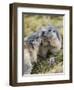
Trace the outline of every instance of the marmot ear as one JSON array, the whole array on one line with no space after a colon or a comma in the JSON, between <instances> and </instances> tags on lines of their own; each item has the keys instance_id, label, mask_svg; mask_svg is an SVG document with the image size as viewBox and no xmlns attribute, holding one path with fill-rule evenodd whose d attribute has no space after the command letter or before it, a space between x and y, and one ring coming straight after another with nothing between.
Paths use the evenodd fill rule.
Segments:
<instances>
[{"instance_id":1,"label":"marmot ear","mask_svg":"<svg viewBox=\"0 0 74 90\"><path fill-rule=\"evenodd\" d=\"M56 33L58 40L62 41L62 38L60 32L59 33L56 29Z\"/></svg>"},{"instance_id":2,"label":"marmot ear","mask_svg":"<svg viewBox=\"0 0 74 90\"><path fill-rule=\"evenodd\" d=\"M44 36L45 32L43 30L41 36Z\"/></svg>"}]
</instances>

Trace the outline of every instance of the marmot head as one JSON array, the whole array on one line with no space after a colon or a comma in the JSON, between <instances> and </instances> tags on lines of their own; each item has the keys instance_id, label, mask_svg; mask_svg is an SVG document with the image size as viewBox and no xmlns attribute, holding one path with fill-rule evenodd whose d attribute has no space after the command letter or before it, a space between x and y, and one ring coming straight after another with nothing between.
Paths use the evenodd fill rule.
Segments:
<instances>
[{"instance_id":1,"label":"marmot head","mask_svg":"<svg viewBox=\"0 0 74 90\"><path fill-rule=\"evenodd\" d=\"M36 32L34 33L30 36L28 37L26 41L27 41L29 45L33 48L35 48L39 47L39 46L41 42L41 38L39 34L37 33L39 32ZM24 40L24 42L25 42L25 41Z\"/></svg>"},{"instance_id":2,"label":"marmot head","mask_svg":"<svg viewBox=\"0 0 74 90\"><path fill-rule=\"evenodd\" d=\"M61 36L57 29L57 28L54 27L49 25L49 26L43 28L45 29L41 30L42 32L42 41L43 45L50 46L54 48L57 48L59 50L61 47L62 41Z\"/></svg>"},{"instance_id":3,"label":"marmot head","mask_svg":"<svg viewBox=\"0 0 74 90\"><path fill-rule=\"evenodd\" d=\"M45 27L42 31L41 29L42 33L42 37L45 38L51 38L55 39L56 38L60 41L61 40L61 36L56 27L52 26L48 25L50 26Z\"/></svg>"}]
</instances>

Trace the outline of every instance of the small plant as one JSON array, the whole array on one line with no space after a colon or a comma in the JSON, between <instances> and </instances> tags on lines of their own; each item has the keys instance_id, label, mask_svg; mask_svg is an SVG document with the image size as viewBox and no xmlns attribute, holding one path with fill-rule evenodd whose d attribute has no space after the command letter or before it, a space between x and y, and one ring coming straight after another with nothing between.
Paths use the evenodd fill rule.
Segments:
<instances>
[{"instance_id":1,"label":"small plant","mask_svg":"<svg viewBox=\"0 0 74 90\"><path fill-rule=\"evenodd\" d=\"M45 59L44 59L40 57L38 57L38 62L34 64L31 74L39 74L52 73L57 72L58 73L63 71L63 53L61 49L54 57L55 57L56 63L55 65L50 65L52 66L49 65L48 60L50 58L51 54L49 54L49 56Z\"/></svg>"}]
</instances>

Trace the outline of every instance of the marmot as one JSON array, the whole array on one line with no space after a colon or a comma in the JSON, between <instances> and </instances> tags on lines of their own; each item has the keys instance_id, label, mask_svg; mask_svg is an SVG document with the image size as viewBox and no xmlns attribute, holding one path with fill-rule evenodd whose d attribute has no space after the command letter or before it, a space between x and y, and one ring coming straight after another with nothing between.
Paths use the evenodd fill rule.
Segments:
<instances>
[{"instance_id":1,"label":"marmot","mask_svg":"<svg viewBox=\"0 0 74 90\"><path fill-rule=\"evenodd\" d=\"M38 55L44 58L46 58L48 51L49 51L53 54L54 54L60 50L62 45L61 46L62 41L60 33L59 33L55 27L48 25L50 26L44 27L43 27L38 31L34 33L30 36L25 39L24 40L24 72L23 70L24 74L30 74L32 70L33 65L34 61L36 64L37 60Z\"/></svg>"}]
</instances>

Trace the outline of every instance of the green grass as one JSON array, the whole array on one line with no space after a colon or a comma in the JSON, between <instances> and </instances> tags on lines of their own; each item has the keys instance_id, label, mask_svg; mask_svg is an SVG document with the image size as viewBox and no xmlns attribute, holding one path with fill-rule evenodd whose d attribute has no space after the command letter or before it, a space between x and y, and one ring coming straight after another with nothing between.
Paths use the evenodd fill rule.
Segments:
<instances>
[{"instance_id":1,"label":"green grass","mask_svg":"<svg viewBox=\"0 0 74 90\"><path fill-rule=\"evenodd\" d=\"M51 65L51 67L48 63L48 59L49 59L51 55L49 53L49 57L47 59L39 58L38 57L38 62L34 64L32 71L31 75L32 74L40 74L38 73L43 74L50 72L51 74L52 72L55 73L59 73L63 71L63 53L61 49L54 57L55 57L56 63L55 65Z\"/></svg>"}]
</instances>

